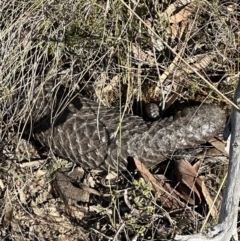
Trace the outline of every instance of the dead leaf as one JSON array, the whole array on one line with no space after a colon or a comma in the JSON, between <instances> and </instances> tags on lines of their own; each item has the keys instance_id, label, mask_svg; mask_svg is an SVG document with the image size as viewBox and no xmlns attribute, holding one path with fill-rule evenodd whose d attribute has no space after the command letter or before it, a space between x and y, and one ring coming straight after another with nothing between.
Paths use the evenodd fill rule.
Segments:
<instances>
[{"instance_id":1,"label":"dead leaf","mask_svg":"<svg viewBox=\"0 0 240 241\"><path fill-rule=\"evenodd\" d=\"M228 156L228 154L225 149L225 144L221 141L216 138L211 138L208 142L218 150L225 155Z\"/></svg>"},{"instance_id":2,"label":"dead leaf","mask_svg":"<svg viewBox=\"0 0 240 241\"><path fill-rule=\"evenodd\" d=\"M196 162L193 166L193 168L194 168L197 173L200 167L201 167L202 161L203 160L200 160Z\"/></svg>"},{"instance_id":3,"label":"dead leaf","mask_svg":"<svg viewBox=\"0 0 240 241\"><path fill-rule=\"evenodd\" d=\"M169 22L172 23L177 24L183 21L189 20L187 19L193 14L193 10L191 8L187 7L185 7L176 14L174 15L169 18Z\"/></svg>"},{"instance_id":4,"label":"dead leaf","mask_svg":"<svg viewBox=\"0 0 240 241\"><path fill-rule=\"evenodd\" d=\"M132 45L132 48L133 56L137 59L143 62L144 63L146 63L147 62L150 66L155 64L155 62L154 58L150 56L150 55L146 53L138 46Z\"/></svg>"},{"instance_id":5,"label":"dead leaf","mask_svg":"<svg viewBox=\"0 0 240 241\"><path fill-rule=\"evenodd\" d=\"M13 207L10 205L8 205L5 211L3 219L3 226L5 227L10 226L11 223L13 218Z\"/></svg>"},{"instance_id":6,"label":"dead leaf","mask_svg":"<svg viewBox=\"0 0 240 241\"><path fill-rule=\"evenodd\" d=\"M181 8L188 5L188 6L192 3L194 2L191 0L178 0L168 6L167 8L164 12L162 17L166 18L166 19L170 17L174 11L175 12L178 8Z\"/></svg>"},{"instance_id":7,"label":"dead leaf","mask_svg":"<svg viewBox=\"0 0 240 241\"><path fill-rule=\"evenodd\" d=\"M113 89L118 87L120 81L120 77L117 75L116 75L111 79L109 84L107 84L107 86L102 89L102 93L110 93L108 92L113 91Z\"/></svg>"},{"instance_id":8,"label":"dead leaf","mask_svg":"<svg viewBox=\"0 0 240 241\"><path fill-rule=\"evenodd\" d=\"M137 168L146 182L150 182L152 185L153 191L157 193L159 196L160 201L162 204L164 208L171 209L177 209L186 207L186 205L179 200L179 195L181 198L181 195L174 189L166 182L166 179L163 179L159 180L152 175L145 166L144 164L143 164L138 160L134 158L135 163Z\"/></svg>"},{"instance_id":9,"label":"dead leaf","mask_svg":"<svg viewBox=\"0 0 240 241\"><path fill-rule=\"evenodd\" d=\"M202 201L201 181L202 180L198 178L198 174L195 169L188 161L184 160L177 160L174 162L176 170L176 175L178 182L179 182L184 185L180 185L179 184L178 189L181 194L185 195L185 200L189 202L189 203L193 205L197 203L201 203ZM198 195L194 195L194 194L194 193Z\"/></svg>"},{"instance_id":10,"label":"dead leaf","mask_svg":"<svg viewBox=\"0 0 240 241\"><path fill-rule=\"evenodd\" d=\"M205 185L204 181L201 177L197 177L197 170L201 164L200 160L196 166L192 166L189 162L181 160L179 160L175 162L175 165L178 166L178 172L180 172L180 176L179 180L181 183L181 180L188 185L190 189L191 186L194 192L198 193L199 198L205 201L208 205L211 214L213 218L217 218L218 213L217 209L213 202L211 197L209 191Z\"/></svg>"},{"instance_id":11,"label":"dead leaf","mask_svg":"<svg viewBox=\"0 0 240 241\"><path fill-rule=\"evenodd\" d=\"M166 29L168 30L166 30L169 35L171 35L172 42L176 37L177 37L180 29L178 24L173 24Z\"/></svg>"}]
</instances>

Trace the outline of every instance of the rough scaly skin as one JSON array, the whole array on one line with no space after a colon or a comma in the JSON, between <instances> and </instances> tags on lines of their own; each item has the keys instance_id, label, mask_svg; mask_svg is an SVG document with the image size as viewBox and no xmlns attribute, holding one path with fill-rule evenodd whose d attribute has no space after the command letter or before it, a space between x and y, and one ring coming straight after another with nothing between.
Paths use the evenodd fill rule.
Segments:
<instances>
[{"instance_id":1,"label":"rough scaly skin","mask_svg":"<svg viewBox=\"0 0 240 241\"><path fill-rule=\"evenodd\" d=\"M126 158L129 156L138 157L148 168L164 160L167 155L173 154L175 150L189 148L204 143L214 136L225 123L224 112L216 106L204 105L200 107L193 107L185 109L177 114L172 118L154 122L150 129L147 125L140 117L129 115L125 115L120 124L120 114L113 108L107 108L99 105L79 95L76 99L78 103L78 109L71 103L51 129L50 121L45 121L38 129L34 131L34 136L44 145L49 147L58 155L78 163L85 168L96 168L107 169L110 167L116 170L115 168L124 169L126 164Z\"/></svg>"},{"instance_id":2,"label":"rough scaly skin","mask_svg":"<svg viewBox=\"0 0 240 241\"><path fill-rule=\"evenodd\" d=\"M138 157L148 168L162 161L177 150L184 149L196 146L207 141L214 136L225 123L225 114L218 106L203 105L199 107L193 107L185 109L177 114L173 117L155 122L150 128L140 117L129 115L125 115L120 123L120 114L113 108L108 108L100 105L80 95L69 101L64 100L64 94L56 88L57 83L51 82L43 85L36 83L33 89L33 97L34 95L30 111L28 105L29 101L24 101L30 88L23 85L25 89L19 88L15 95L14 94L7 105L10 113L24 113L29 115L23 120L32 125L31 130L34 137L45 146L57 155L80 164L83 168L99 168L107 170L110 168L122 170L126 168L126 160L128 156ZM13 103L18 103L15 109Z\"/></svg>"}]
</instances>

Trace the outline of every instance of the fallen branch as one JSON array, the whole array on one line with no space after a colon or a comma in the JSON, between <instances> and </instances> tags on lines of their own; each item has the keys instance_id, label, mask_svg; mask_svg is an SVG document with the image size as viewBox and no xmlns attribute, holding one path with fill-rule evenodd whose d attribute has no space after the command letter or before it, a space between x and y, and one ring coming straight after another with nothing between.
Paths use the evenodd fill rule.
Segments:
<instances>
[{"instance_id":1,"label":"fallen branch","mask_svg":"<svg viewBox=\"0 0 240 241\"><path fill-rule=\"evenodd\" d=\"M238 241L237 228L238 208L240 196L240 190L239 186L240 182L240 111L233 107L232 106L231 121L231 134L230 149L229 160L228 175L224 195L220 212L218 224L212 228L201 234L183 236L181 235L176 235L175 240L182 241L204 241L208 240L217 241L229 241L232 237ZM239 80L237 88L235 94L234 98L234 102L239 108L240 104L240 75Z\"/></svg>"}]
</instances>

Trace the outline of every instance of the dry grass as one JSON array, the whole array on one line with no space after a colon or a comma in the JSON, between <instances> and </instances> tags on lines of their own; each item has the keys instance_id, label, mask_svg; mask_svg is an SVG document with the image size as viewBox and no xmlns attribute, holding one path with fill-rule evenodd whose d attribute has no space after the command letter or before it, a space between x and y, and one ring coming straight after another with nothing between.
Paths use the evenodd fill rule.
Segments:
<instances>
[{"instance_id":1,"label":"dry grass","mask_svg":"<svg viewBox=\"0 0 240 241\"><path fill-rule=\"evenodd\" d=\"M217 103L225 108L231 106L226 98L232 99L239 70L240 56L240 12L238 0L226 1L215 0L209 1L187 1L189 5L184 5L179 1L166 2L150 1L134 1L126 2L122 0L112 1L85 0L61 1L40 1L32 0L12 1L2 0L0 8L0 121L1 125L0 138L1 143L0 170L0 225L1 229L0 234L2 240L80 240L92 239L90 233L107 240L114 237L123 240L137 239L141 241L158 234L158 240L170 240L176 232L188 233L200 229L204 214L201 218L196 217L195 224L189 225L187 220L173 220L156 204L147 187L139 183L135 183L130 191L134 207L142 211L137 215L143 216L143 220L129 212L124 216L120 211L109 214L109 208L103 208L84 222L76 223L83 217L76 211L79 215L74 221L64 213L63 203L57 199L47 197L51 186L48 178L42 178L41 171L47 169L46 166L24 169L19 168L20 159L15 152L15 147L20 145L21 135L16 135L16 131L22 135L22 127L31 116L31 112L37 97L33 91L39 79L43 82L55 81L56 87L62 85L69 87L70 93L81 91L92 98L100 100L106 105L124 106L126 111L130 111L134 100L141 102L162 102L167 108L177 100ZM218 187L223 174L217 177L226 166L220 168L219 173L213 169L217 165L211 164L205 175L210 177L210 187ZM25 94L24 99L19 94L13 98L20 88ZM33 156L26 149L25 160ZM122 202L118 200L114 205L119 206ZM84 218L89 217L85 209ZM121 239L115 236L121 232ZM217 93L213 86L222 93ZM212 84L210 87L204 79ZM216 189L211 191L216 194Z\"/></svg>"}]
</instances>

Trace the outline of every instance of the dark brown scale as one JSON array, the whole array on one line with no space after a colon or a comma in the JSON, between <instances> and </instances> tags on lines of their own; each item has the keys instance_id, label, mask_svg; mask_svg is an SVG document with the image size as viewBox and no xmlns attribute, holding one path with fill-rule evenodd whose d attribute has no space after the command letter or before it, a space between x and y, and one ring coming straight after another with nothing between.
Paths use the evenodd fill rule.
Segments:
<instances>
[{"instance_id":1,"label":"dark brown scale","mask_svg":"<svg viewBox=\"0 0 240 241\"><path fill-rule=\"evenodd\" d=\"M32 134L44 146L48 147L57 155L80 164L83 168L99 168L107 170L110 168L122 170L126 168L126 160L128 156L138 157L148 168L162 161L169 155L173 154L176 150L194 147L207 141L214 136L225 123L225 114L219 107L211 105L203 105L199 107L193 107L185 109L177 114L172 118L161 120L154 122L150 128L140 117L129 115L125 115L120 124L120 114L113 108L109 108L102 106L78 94L71 102L59 98L60 94L53 87L57 83L52 83L42 87L37 86L34 93L38 96L28 120L33 123ZM26 103L22 102L23 108Z\"/></svg>"},{"instance_id":2,"label":"dark brown scale","mask_svg":"<svg viewBox=\"0 0 240 241\"><path fill-rule=\"evenodd\" d=\"M58 155L78 163L85 168L99 168L107 170L110 167L114 169L118 167L122 170L126 165L126 160L128 156L138 157L148 168L162 161L169 155L173 154L176 150L194 147L207 141L214 136L225 123L225 116L223 111L216 106L204 105L200 107L193 107L185 109L172 118L154 122L150 129L142 119L136 116L125 115L123 121L119 124L119 113L113 108L107 108L99 105L79 95L75 98L82 104L79 109L70 104L59 119L56 124L52 126L46 120L34 133L35 138L39 140L44 146L48 146ZM67 116L62 122L60 118ZM118 127L119 131L116 134Z\"/></svg>"}]
</instances>

